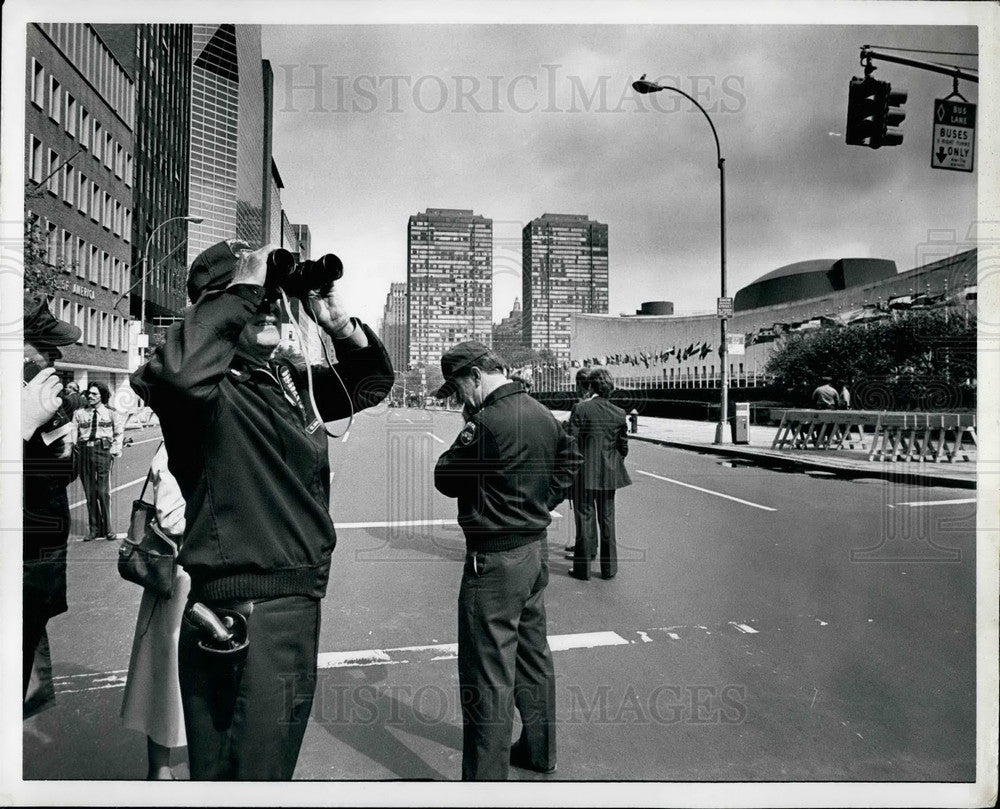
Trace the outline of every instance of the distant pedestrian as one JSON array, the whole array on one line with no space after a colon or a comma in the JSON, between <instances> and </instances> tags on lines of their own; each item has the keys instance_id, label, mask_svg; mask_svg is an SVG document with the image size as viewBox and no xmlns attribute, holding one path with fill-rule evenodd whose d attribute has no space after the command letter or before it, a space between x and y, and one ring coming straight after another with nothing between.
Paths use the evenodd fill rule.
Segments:
<instances>
[{"instance_id":1,"label":"distant pedestrian","mask_svg":"<svg viewBox=\"0 0 1000 809\"><path fill-rule=\"evenodd\" d=\"M837 389L833 386L831 377L824 377L820 386L815 389L812 395L812 401L815 408L823 410L831 410L837 408L838 396Z\"/></svg>"},{"instance_id":2,"label":"distant pedestrian","mask_svg":"<svg viewBox=\"0 0 1000 809\"><path fill-rule=\"evenodd\" d=\"M835 387L837 391L837 409L843 410L847 410L851 409L851 395L846 383L842 379L836 382Z\"/></svg>"},{"instance_id":3,"label":"distant pedestrian","mask_svg":"<svg viewBox=\"0 0 1000 809\"><path fill-rule=\"evenodd\" d=\"M102 382L91 382L87 388L87 404L74 412L74 421L77 426L80 476L87 502L89 530L83 541L104 537L110 540L115 539L110 508L110 475L114 459L122 455L123 431L121 423L116 414L108 406L110 391Z\"/></svg>"},{"instance_id":4,"label":"distant pedestrian","mask_svg":"<svg viewBox=\"0 0 1000 809\"><path fill-rule=\"evenodd\" d=\"M190 576L177 564L171 595L167 599L144 589L139 609L121 712L124 727L145 733L147 740L147 780L173 780L170 764L171 749L187 746L178 670L178 642L183 613L190 588ZM166 448L162 445L151 462L150 473L156 517L152 527L162 537L179 546L185 529L185 503L178 484L168 468Z\"/></svg>"},{"instance_id":5,"label":"distant pedestrian","mask_svg":"<svg viewBox=\"0 0 1000 809\"><path fill-rule=\"evenodd\" d=\"M435 486L441 493L458 500L458 521L464 532L467 549L458 602L458 666L463 727L462 780L506 780L510 764L548 774L556 769L555 675L547 638L544 592L548 579L546 535L551 509L564 499L581 459L572 438L561 428L549 411L504 375L502 359L480 342L463 342L445 352L440 361L445 382L435 395L439 398L457 394L469 409L469 419L450 448L439 458L435 470ZM514 706L521 715L522 733L511 748Z\"/></svg>"},{"instance_id":6,"label":"distant pedestrian","mask_svg":"<svg viewBox=\"0 0 1000 809\"><path fill-rule=\"evenodd\" d=\"M581 471L577 472L570 498L574 516L574 524L575 532L574 543L565 547L565 552L571 559L579 543L582 533L579 511L576 504L582 497L582 478ZM567 430L574 411L580 401L585 401L595 396L590 387L590 376L595 369L588 367L583 367L578 370L575 377L575 387L578 400L571 408L570 416L564 424ZM596 555L596 546L592 552Z\"/></svg>"},{"instance_id":7,"label":"distant pedestrian","mask_svg":"<svg viewBox=\"0 0 1000 809\"><path fill-rule=\"evenodd\" d=\"M591 560L597 555L598 527L600 532L600 566L602 579L612 579L617 573L617 555L615 513L615 491L632 483L623 462L628 453L627 423L625 411L608 400L614 388L610 372L600 367L588 378L592 396L574 406L569 425L569 433L576 438L584 461L579 473L579 491L574 504L581 528L574 553L574 563L569 575L589 581Z\"/></svg>"},{"instance_id":8,"label":"distant pedestrian","mask_svg":"<svg viewBox=\"0 0 1000 809\"><path fill-rule=\"evenodd\" d=\"M64 390L65 394L64 399L70 408L74 411L86 405L85 397L80 392L80 388L78 383L74 381L70 381L66 383Z\"/></svg>"}]
</instances>

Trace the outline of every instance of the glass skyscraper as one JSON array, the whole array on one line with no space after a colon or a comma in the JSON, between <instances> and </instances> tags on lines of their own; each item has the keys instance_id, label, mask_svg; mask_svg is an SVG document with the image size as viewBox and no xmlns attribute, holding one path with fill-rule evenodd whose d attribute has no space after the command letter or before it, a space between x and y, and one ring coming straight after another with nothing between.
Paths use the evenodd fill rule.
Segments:
<instances>
[{"instance_id":1,"label":"glass skyscraper","mask_svg":"<svg viewBox=\"0 0 1000 809\"><path fill-rule=\"evenodd\" d=\"M545 214L526 225L522 231L522 280L523 302L522 329L524 344L534 349L550 351L557 362L568 363L570 359L570 339L572 328L572 313L604 314L608 312L608 226L582 215Z\"/></svg>"},{"instance_id":2,"label":"glass skyscraper","mask_svg":"<svg viewBox=\"0 0 1000 809\"><path fill-rule=\"evenodd\" d=\"M431 208L410 217L408 227L408 309L409 365L437 363L445 350L458 342L474 339L489 345L492 331L492 275L493 221L466 209Z\"/></svg>"}]
</instances>

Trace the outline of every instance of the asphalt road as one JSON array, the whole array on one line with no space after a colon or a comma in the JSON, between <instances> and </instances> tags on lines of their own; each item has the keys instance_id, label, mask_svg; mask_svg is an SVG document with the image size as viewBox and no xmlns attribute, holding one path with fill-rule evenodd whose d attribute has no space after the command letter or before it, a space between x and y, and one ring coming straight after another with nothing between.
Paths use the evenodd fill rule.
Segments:
<instances>
[{"instance_id":1,"label":"asphalt road","mask_svg":"<svg viewBox=\"0 0 1000 809\"><path fill-rule=\"evenodd\" d=\"M511 778L598 781L972 781L975 776L975 505L966 492L769 471L704 455L634 442L626 464L635 483L618 494L619 574L613 581L570 579L562 548L572 540L572 514L563 503L549 534L551 578L546 594L549 632L558 678L558 772L548 777L511 769ZM456 779L460 776L461 738L454 653L456 604L464 546L453 503L432 490L433 462L461 427L456 413L381 409L358 416L347 439L331 441L333 512L339 536L323 618L317 699L296 772L296 779ZM118 714L140 592L115 572L116 542L70 543L69 613L49 622L58 697L54 706L24 723L24 776L29 779L133 779L144 775L145 743L138 733L121 729ZM137 433L115 470L117 525L122 532L156 443L154 430ZM84 506L73 510L78 535L86 528ZM186 775L183 750L176 752L175 774Z\"/></svg>"}]
</instances>

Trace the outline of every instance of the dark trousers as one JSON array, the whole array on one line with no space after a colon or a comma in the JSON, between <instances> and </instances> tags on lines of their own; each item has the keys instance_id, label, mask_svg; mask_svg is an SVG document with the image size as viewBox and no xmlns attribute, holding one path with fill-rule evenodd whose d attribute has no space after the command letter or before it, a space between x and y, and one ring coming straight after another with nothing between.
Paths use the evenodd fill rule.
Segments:
<instances>
[{"instance_id":1,"label":"dark trousers","mask_svg":"<svg viewBox=\"0 0 1000 809\"><path fill-rule=\"evenodd\" d=\"M198 631L185 617L181 624L178 665L187 739L191 780L291 780L311 710L315 690L318 637L320 624L319 600L301 595L249 602L212 602L210 606L237 610L247 618L248 652L242 670L235 675L218 669L212 655L197 647Z\"/></svg>"},{"instance_id":2,"label":"dark trousers","mask_svg":"<svg viewBox=\"0 0 1000 809\"><path fill-rule=\"evenodd\" d=\"M80 454L80 477L87 501L89 528L89 534L95 536L105 536L111 532L110 501L110 473L112 465L112 457L109 450L98 444L89 446L85 443L80 443L78 447Z\"/></svg>"},{"instance_id":3,"label":"dark trousers","mask_svg":"<svg viewBox=\"0 0 1000 809\"><path fill-rule=\"evenodd\" d=\"M615 527L615 490L605 490L585 489L574 503L579 523L576 546L574 552L574 573L582 578L589 578L591 560L597 555L598 541L598 528L600 533L600 561L601 575L606 578L616 575L618 566Z\"/></svg>"},{"instance_id":4,"label":"dark trousers","mask_svg":"<svg viewBox=\"0 0 1000 809\"><path fill-rule=\"evenodd\" d=\"M483 553L467 552L458 601L458 664L463 726L462 780L507 780L514 707L519 711L523 728L518 745L520 757L541 771L555 766L555 674L547 641L544 590L548 581L547 550L543 539L509 551Z\"/></svg>"}]
</instances>

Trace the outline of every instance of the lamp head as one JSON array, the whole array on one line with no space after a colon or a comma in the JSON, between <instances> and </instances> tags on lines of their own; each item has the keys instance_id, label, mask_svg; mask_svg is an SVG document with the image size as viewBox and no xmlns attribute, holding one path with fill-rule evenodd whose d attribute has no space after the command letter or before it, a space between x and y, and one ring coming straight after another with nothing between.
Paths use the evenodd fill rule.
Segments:
<instances>
[{"instance_id":1,"label":"lamp head","mask_svg":"<svg viewBox=\"0 0 1000 809\"><path fill-rule=\"evenodd\" d=\"M646 80L645 75L647 74L643 74L640 79L632 83L632 88L637 92L643 94L650 94L664 89L662 86Z\"/></svg>"}]
</instances>

